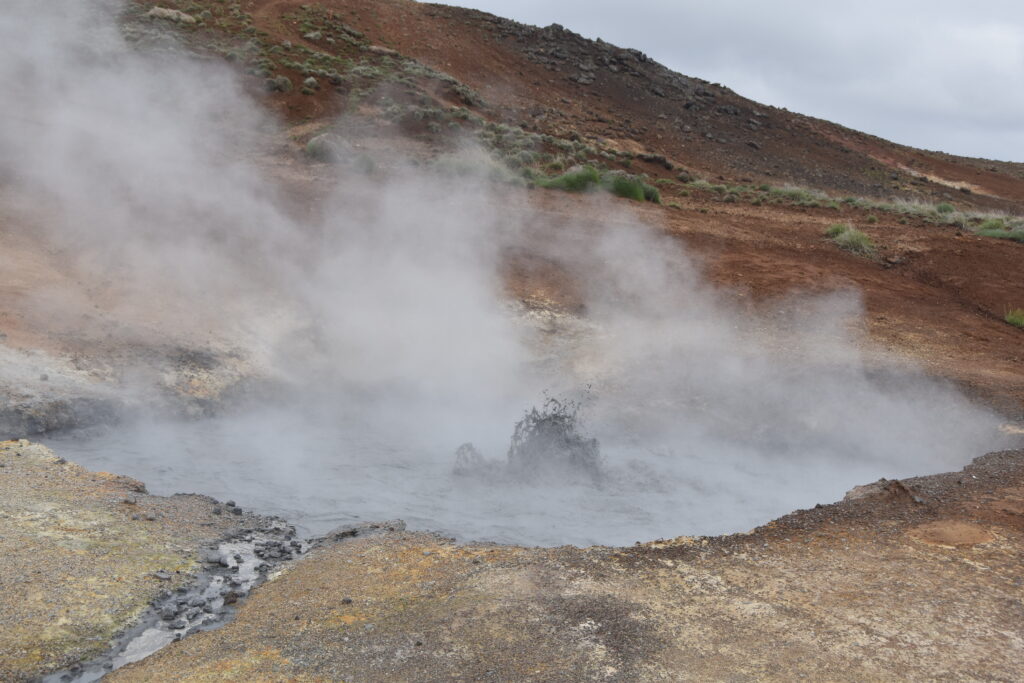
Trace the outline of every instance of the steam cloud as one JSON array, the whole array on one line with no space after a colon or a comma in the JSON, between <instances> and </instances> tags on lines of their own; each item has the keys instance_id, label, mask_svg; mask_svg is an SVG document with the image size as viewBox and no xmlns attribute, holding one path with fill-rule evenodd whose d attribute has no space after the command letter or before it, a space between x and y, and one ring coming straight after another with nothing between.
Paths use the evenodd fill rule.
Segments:
<instances>
[{"instance_id":1,"label":"steam cloud","mask_svg":"<svg viewBox=\"0 0 1024 683\"><path fill-rule=\"evenodd\" d=\"M89 439L75 438L59 445L65 456L142 478L157 492L198 490L287 515L314 532L354 518L404 517L412 525L474 538L544 544L625 543L662 536L744 530L794 508L834 500L852 486L878 478L940 471L960 465L994 445L997 420L944 385L904 366L863 357L855 323L861 306L854 292L777 302L770 316L742 310L708 285L679 242L639 222L620 201L596 197L606 221L566 219L534 209L527 192L400 167L381 177L345 179L311 207L301 203L303 178L272 154L284 135L225 66L191 57L168 38L145 34L154 50L130 47L117 25L118 2L10 0L0 10L0 187L8 236L24 228L59 254L81 288L58 287L33 293L38 325L73 326L110 344L166 344L239 350L261 373L282 380L277 395L246 410L203 422L181 423L154 416ZM469 439L489 457L504 455L513 425L546 391L583 400L587 433L600 439L605 475L600 483L489 481L451 477L454 448ZM578 282L586 319L546 314L557 335L546 335L507 301L501 277L502 257L511 250L527 250L562 267ZM105 317L91 329L77 314L85 304L100 305ZM25 372L10 366L0 379L21 382ZM125 390L144 390L146 368Z\"/></svg>"}]
</instances>

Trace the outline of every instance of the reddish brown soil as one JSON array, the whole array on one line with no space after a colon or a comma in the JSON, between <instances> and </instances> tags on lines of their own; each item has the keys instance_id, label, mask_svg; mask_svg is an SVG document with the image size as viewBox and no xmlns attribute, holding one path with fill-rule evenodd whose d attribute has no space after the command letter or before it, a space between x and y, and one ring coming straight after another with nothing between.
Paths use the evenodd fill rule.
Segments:
<instances>
[{"instance_id":1,"label":"reddish brown soil","mask_svg":"<svg viewBox=\"0 0 1024 683\"><path fill-rule=\"evenodd\" d=\"M718 86L673 74L636 54L597 45L562 30L525 28L478 12L401 0L326 0L320 3L370 39L449 73L480 92L488 103L480 112L491 118L517 121L542 132L600 136L624 146L662 154L682 166L732 180L792 181L838 193L887 195L898 187L904 196L953 197L957 204L1020 211L1024 188L1020 165L961 159L902 147L831 124L749 102ZM664 189L667 206L634 205L638 215L685 241L700 256L712 281L737 292L737 299L761 303L795 292L850 288L861 291L866 305L866 326L873 340L924 363L932 372L958 381L1017 417L1024 405L1024 332L1003 321L1007 309L1024 308L1023 244L984 238L919 221L900 224L895 215L879 212L876 224L862 210L726 203L711 195ZM555 264L522 252L508 255L509 288L514 296L576 311L579 304L572 278ZM342 111L343 95L327 87L313 95L259 93L265 102L295 125L291 132L318 129ZM530 48L555 44L576 55L624 54L621 70L598 69L589 86L569 79L574 70L530 60ZM286 16L305 4L300 0L244 0L241 8L254 16L254 25L275 40L303 41L300 27ZM317 196L321 172L297 155L297 146L279 145L273 162L302 205ZM824 228L836 221L854 222L879 245L878 257L870 259L843 252L822 237ZM588 197L540 190L533 193L539 209L555 215L587 216L601 211ZM361 143L427 151L424 142L393 126L385 137ZM969 195L937 182L915 180L915 173L974 187ZM634 164L654 177L675 175L657 163ZM741 114L719 113L720 107L735 107ZM723 144L696 133L704 130Z\"/></svg>"},{"instance_id":2,"label":"reddish brown soil","mask_svg":"<svg viewBox=\"0 0 1024 683\"><path fill-rule=\"evenodd\" d=\"M719 85L674 74L655 63L606 44L600 46L559 28L537 29L514 24L477 11L398 0L326 0L318 5L331 9L374 41L450 74L480 92L496 115L554 134L570 132L632 142L712 177L719 176L732 180L786 181L849 194L883 196L902 194L1007 209L1024 197L1021 165L985 163L906 148L840 126L747 100ZM299 29L280 18L302 4L302 0L249 0L241 5L255 16L258 27L281 39L302 40ZM598 67L590 84L576 82L577 62L608 54L625 54L625 67L616 72ZM542 63L530 58L531 49L565 46L570 58ZM961 193L950 184L975 187L975 196Z\"/></svg>"}]
</instances>

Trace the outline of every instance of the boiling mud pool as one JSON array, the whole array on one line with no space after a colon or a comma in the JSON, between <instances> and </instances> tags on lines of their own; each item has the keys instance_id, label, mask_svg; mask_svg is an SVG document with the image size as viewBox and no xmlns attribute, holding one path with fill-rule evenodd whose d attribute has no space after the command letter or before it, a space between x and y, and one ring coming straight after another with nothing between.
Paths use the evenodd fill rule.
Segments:
<instances>
[{"instance_id":1,"label":"boiling mud pool","mask_svg":"<svg viewBox=\"0 0 1024 683\"><path fill-rule=\"evenodd\" d=\"M246 509L284 517L304 535L319 535L346 523L402 518L411 529L438 531L458 539L534 545L621 545L682 535L709 535L745 531L795 509L836 501L853 486L888 477L925 473L904 462L901 472L879 460L865 461L811 452L799 454L762 453L754 448L677 435L671 440L654 444L602 436L602 478L596 483L585 477L543 475L528 482L508 474L502 466L508 446L507 437L480 449L496 464L488 476L453 475L454 453L461 440L435 437L428 439L385 425L308 420L287 412L267 411L254 415L185 422L142 423L64 435L47 441L59 454L89 468L127 475L142 480L153 494L199 493L233 500Z\"/></svg>"}]
</instances>

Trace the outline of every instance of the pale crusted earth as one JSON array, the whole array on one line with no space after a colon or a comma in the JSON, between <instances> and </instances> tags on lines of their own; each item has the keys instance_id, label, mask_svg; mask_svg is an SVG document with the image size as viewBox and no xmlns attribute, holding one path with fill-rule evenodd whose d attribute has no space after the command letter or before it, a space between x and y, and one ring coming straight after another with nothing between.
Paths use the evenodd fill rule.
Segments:
<instances>
[{"instance_id":1,"label":"pale crusted earth","mask_svg":"<svg viewBox=\"0 0 1024 683\"><path fill-rule=\"evenodd\" d=\"M111 639L134 622L158 592L184 584L197 569L200 549L234 533L255 520L249 515L214 515L215 501L204 496L178 495L164 498L148 495L142 483L126 477L90 471L62 459L44 446L22 440L0 442L0 682L28 680L105 652Z\"/></svg>"},{"instance_id":2,"label":"pale crusted earth","mask_svg":"<svg viewBox=\"0 0 1024 683\"><path fill-rule=\"evenodd\" d=\"M1024 451L1010 451L981 457L962 472L872 485L836 504L794 513L747 534L713 538L683 538L628 548L540 549L474 544L461 546L430 534L401 532L329 542L258 590L226 628L192 636L139 663L114 672L109 681L425 681L448 680L540 681L755 680L1020 680L1024 644Z\"/></svg>"}]
</instances>

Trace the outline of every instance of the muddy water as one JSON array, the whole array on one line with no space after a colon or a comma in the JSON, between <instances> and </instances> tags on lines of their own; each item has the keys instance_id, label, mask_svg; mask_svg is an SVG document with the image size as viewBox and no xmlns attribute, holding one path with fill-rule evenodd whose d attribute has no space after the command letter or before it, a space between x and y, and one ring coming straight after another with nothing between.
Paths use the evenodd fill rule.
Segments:
<instances>
[{"instance_id":1,"label":"muddy water","mask_svg":"<svg viewBox=\"0 0 1024 683\"><path fill-rule=\"evenodd\" d=\"M607 544L621 545L660 538L745 531L795 509L836 501L851 487L878 479L923 474L921 462L887 465L884 461L844 458L812 452L787 457L726 443L691 451L685 439L641 443L606 437L602 440L603 476L598 483L584 477L545 476L526 482L507 476L499 466L486 476L453 475L454 452L460 441L444 436L427 439L380 424L308 421L287 412L266 411L255 415L186 422L138 423L51 438L47 443L63 456L94 469L125 474L144 481L152 493L166 495L184 491L207 494L259 512L283 516L305 536L321 534L339 525L364 521L403 518L411 529L435 530L458 538L544 546ZM480 449L497 463L504 458L507 440L496 439Z\"/></svg>"}]
</instances>

